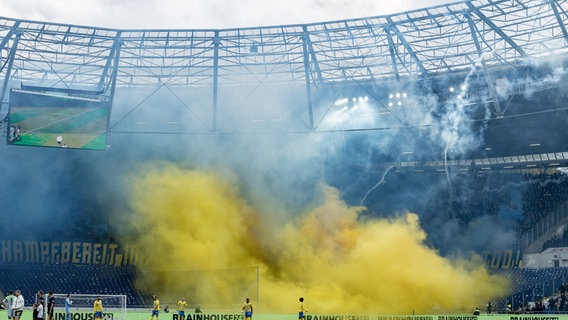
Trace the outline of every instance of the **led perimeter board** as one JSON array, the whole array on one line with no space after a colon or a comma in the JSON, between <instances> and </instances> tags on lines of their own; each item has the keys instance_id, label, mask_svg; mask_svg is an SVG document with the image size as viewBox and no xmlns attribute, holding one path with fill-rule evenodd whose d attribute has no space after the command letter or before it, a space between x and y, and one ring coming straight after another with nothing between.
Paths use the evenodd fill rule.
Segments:
<instances>
[{"instance_id":1,"label":"led perimeter board","mask_svg":"<svg viewBox=\"0 0 568 320\"><path fill-rule=\"evenodd\" d=\"M10 92L7 143L12 145L84 149L101 150L106 150L108 125L110 112L110 104L107 96L101 96L94 98L77 97L61 93L47 93L12 89Z\"/></svg>"}]
</instances>

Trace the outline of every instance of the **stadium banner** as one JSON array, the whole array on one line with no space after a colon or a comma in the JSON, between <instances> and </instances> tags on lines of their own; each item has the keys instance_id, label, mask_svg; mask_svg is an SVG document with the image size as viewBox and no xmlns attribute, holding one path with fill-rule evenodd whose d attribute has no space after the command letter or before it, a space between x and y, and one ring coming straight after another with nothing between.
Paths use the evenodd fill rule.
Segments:
<instances>
[{"instance_id":1,"label":"stadium banner","mask_svg":"<svg viewBox=\"0 0 568 320\"><path fill-rule=\"evenodd\" d=\"M307 314L305 319L308 320L568 320L568 314L489 314L475 315L463 314L441 315L367 315L345 314ZM243 320L245 316L241 313L190 313L186 315L184 320ZM291 314L267 314L255 313L252 318L255 320L286 320L297 319L297 313ZM150 311L147 312L131 311L126 313L126 320L148 320L150 316ZM89 320L94 319L93 312L75 312L71 314L73 320ZM32 320L32 314L31 310L25 310L22 316L21 320ZM174 320L174 315L180 320L177 314L168 314L160 313L161 319ZM104 314L103 320L116 320L118 317L109 312ZM56 312L54 316L54 320L64 320L65 312ZM2 310L0 316L6 316L6 311Z\"/></svg>"},{"instance_id":2,"label":"stadium banner","mask_svg":"<svg viewBox=\"0 0 568 320\"><path fill-rule=\"evenodd\" d=\"M135 246L122 246L116 243L103 243L75 241L48 241L26 240L0 240L0 246L1 264L17 264L21 263L38 264L75 264L121 266L131 265L144 266L145 258L140 252L139 248ZM510 269L523 268L523 254L521 249L484 251L482 255L488 269Z\"/></svg>"},{"instance_id":3,"label":"stadium banner","mask_svg":"<svg viewBox=\"0 0 568 320\"><path fill-rule=\"evenodd\" d=\"M474 316L470 315L397 315L393 316L375 315L368 315L332 314L307 314L304 320L568 320L568 315L497 315L499 314ZM244 314L188 314L185 320L244 320ZM297 314L290 315L290 314L281 315L267 314L254 314L252 319L263 320L282 320L297 319ZM147 314L143 318L133 320L147 320ZM132 318L126 317L130 320Z\"/></svg>"},{"instance_id":4,"label":"stadium banner","mask_svg":"<svg viewBox=\"0 0 568 320\"><path fill-rule=\"evenodd\" d=\"M71 315L70 320L93 320L95 319L94 314L93 312L72 312ZM66 314L63 312L55 312L54 315L53 319L56 320L66 320ZM114 316L113 313L103 313L103 315L102 319L105 320L114 320Z\"/></svg>"},{"instance_id":5,"label":"stadium banner","mask_svg":"<svg viewBox=\"0 0 568 320\"><path fill-rule=\"evenodd\" d=\"M96 265L121 266L132 265L143 266L145 260L137 246L124 246L114 243L101 243L91 242L69 241L1 240L0 245L1 264L19 264L23 263L28 264L73 264Z\"/></svg>"},{"instance_id":6,"label":"stadium banner","mask_svg":"<svg viewBox=\"0 0 568 320\"><path fill-rule=\"evenodd\" d=\"M494 270L499 269L513 269L522 268L523 264L523 253L521 249L511 249L507 250L503 250L483 251L482 253L483 259L487 265L488 269Z\"/></svg>"}]
</instances>

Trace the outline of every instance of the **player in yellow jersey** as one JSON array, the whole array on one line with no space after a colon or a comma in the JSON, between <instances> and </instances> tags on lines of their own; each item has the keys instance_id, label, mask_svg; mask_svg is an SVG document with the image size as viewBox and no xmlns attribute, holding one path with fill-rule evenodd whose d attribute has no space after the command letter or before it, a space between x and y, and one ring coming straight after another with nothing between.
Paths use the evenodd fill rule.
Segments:
<instances>
[{"instance_id":1,"label":"player in yellow jersey","mask_svg":"<svg viewBox=\"0 0 568 320\"><path fill-rule=\"evenodd\" d=\"M250 320L252 319L253 309L252 303L251 303L249 298L246 298L246 302L244 304L242 308L242 310L245 316L245 320Z\"/></svg>"},{"instance_id":2,"label":"player in yellow jersey","mask_svg":"<svg viewBox=\"0 0 568 320\"><path fill-rule=\"evenodd\" d=\"M102 320L103 306L101 299L98 295L96 299L95 299L93 307L94 311L94 316L95 320Z\"/></svg>"},{"instance_id":3,"label":"player in yellow jersey","mask_svg":"<svg viewBox=\"0 0 568 320\"><path fill-rule=\"evenodd\" d=\"M153 320L154 316L156 316L156 320L159 320L159 317L160 303L156 294L153 297L153 305L152 312L150 320Z\"/></svg>"},{"instance_id":4,"label":"player in yellow jersey","mask_svg":"<svg viewBox=\"0 0 568 320\"><path fill-rule=\"evenodd\" d=\"M178 311L178 315L180 320L184 320L185 318L185 308L189 306L185 299L185 297L182 297L177 303Z\"/></svg>"},{"instance_id":5,"label":"player in yellow jersey","mask_svg":"<svg viewBox=\"0 0 568 320\"><path fill-rule=\"evenodd\" d=\"M301 320L305 319L305 318L307 311L304 307L303 303L304 299L305 298L301 297L299 299L299 320Z\"/></svg>"}]
</instances>

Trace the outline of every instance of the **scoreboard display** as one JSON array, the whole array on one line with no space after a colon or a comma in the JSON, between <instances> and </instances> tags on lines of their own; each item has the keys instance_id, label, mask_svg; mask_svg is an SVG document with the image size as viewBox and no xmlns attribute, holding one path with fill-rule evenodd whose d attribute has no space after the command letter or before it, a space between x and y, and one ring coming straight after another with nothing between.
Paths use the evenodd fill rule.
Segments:
<instances>
[{"instance_id":1,"label":"scoreboard display","mask_svg":"<svg viewBox=\"0 0 568 320\"><path fill-rule=\"evenodd\" d=\"M7 143L11 145L65 148L100 150L106 150L108 125L110 112L110 104L107 96L89 97L79 97L61 93L54 93L38 92L12 89L10 92Z\"/></svg>"}]
</instances>

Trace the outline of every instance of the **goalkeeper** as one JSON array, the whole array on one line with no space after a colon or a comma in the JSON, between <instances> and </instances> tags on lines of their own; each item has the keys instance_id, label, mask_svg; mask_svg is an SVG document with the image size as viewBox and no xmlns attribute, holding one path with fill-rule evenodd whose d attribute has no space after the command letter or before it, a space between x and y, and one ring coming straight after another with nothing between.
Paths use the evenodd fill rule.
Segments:
<instances>
[{"instance_id":1,"label":"goalkeeper","mask_svg":"<svg viewBox=\"0 0 568 320\"><path fill-rule=\"evenodd\" d=\"M94 311L94 316L95 320L102 320L103 306L101 299L98 295L96 299L95 299L93 307Z\"/></svg>"}]
</instances>

